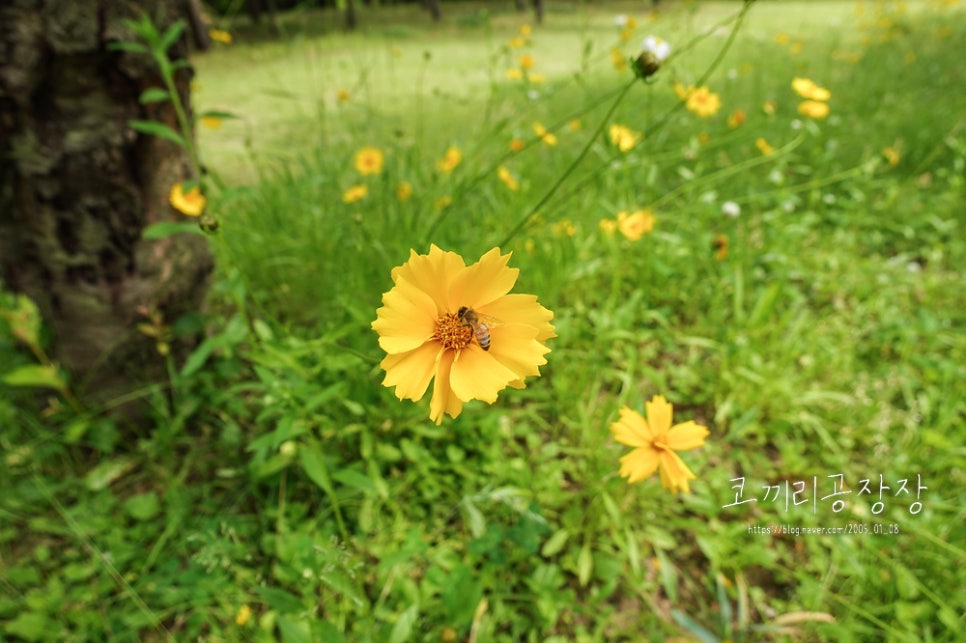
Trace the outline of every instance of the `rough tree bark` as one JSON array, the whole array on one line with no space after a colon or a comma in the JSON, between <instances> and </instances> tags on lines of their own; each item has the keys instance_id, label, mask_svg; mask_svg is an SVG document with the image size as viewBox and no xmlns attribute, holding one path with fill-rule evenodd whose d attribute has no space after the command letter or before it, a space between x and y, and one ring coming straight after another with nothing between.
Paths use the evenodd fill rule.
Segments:
<instances>
[{"instance_id":1,"label":"rough tree bark","mask_svg":"<svg viewBox=\"0 0 966 643\"><path fill-rule=\"evenodd\" d=\"M53 354L72 374L82 396L97 403L128 392L145 382L163 378L154 341L135 330L144 309L160 310L168 323L201 305L213 263L204 237L184 234L157 241L141 240L142 229L153 222L178 218L166 199L171 185L190 177L185 151L168 141L134 132L127 124L130 119L157 119L177 128L170 103L139 104L139 94L148 87L162 85L148 56L109 50L109 43L133 37L120 22L147 12L162 29L180 17L181 0L77 0L69 3L50 0L4 0L0 10L0 278L7 289L25 293L37 303L54 336ZM179 90L186 99L191 71L186 69L178 75ZM186 55L185 35L169 52L174 59Z\"/></svg>"}]
</instances>

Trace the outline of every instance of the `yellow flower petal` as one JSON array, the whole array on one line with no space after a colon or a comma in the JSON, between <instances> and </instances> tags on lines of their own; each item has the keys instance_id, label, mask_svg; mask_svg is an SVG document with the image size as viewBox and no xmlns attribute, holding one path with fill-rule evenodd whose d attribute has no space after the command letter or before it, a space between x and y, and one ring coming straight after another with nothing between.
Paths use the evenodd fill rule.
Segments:
<instances>
[{"instance_id":1,"label":"yellow flower petal","mask_svg":"<svg viewBox=\"0 0 966 643\"><path fill-rule=\"evenodd\" d=\"M379 346L388 353L398 353L413 350L433 337L437 316L437 308L431 297L400 277L396 287L384 294L382 299L384 306L377 311L377 318L370 326L379 333Z\"/></svg>"},{"instance_id":2,"label":"yellow flower petal","mask_svg":"<svg viewBox=\"0 0 966 643\"><path fill-rule=\"evenodd\" d=\"M655 437L663 438L671 427L673 414L673 407L662 395L655 395L645 405L647 420L652 432Z\"/></svg>"},{"instance_id":3,"label":"yellow flower petal","mask_svg":"<svg viewBox=\"0 0 966 643\"><path fill-rule=\"evenodd\" d=\"M618 421L611 425L610 429L614 435L616 441L627 446L651 448L654 436L646 420L640 414L625 406L620 409L620 417Z\"/></svg>"},{"instance_id":4,"label":"yellow flower petal","mask_svg":"<svg viewBox=\"0 0 966 643\"><path fill-rule=\"evenodd\" d=\"M447 350L440 353L437 357L434 389L430 404L430 417L437 425L441 424L444 414L448 414L455 419L462 411L463 403L452 391L450 385L450 371L456 352Z\"/></svg>"},{"instance_id":5,"label":"yellow flower petal","mask_svg":"<svg viewBox=\"0 0 966 643\"><path fill-rule=\"evenodd\" d=\"M423 397L436 370L436 359L442 348L437 344L427 343L416 349L405 353L386 355L380 366L387 372L382 385L388 387L395 387L395 394L400 400L407 399L417 401Z\"/></svg>"},{"instance_id":6,"label":"yellow flower petal","mask_svg":"<svg viewBox=\"0 0 966 643\"><path fill-rule=\"evenodd\" d=\"M519 269L507 267L511 254L501 255L499 248L493 248L488 252L476 263L472 265L454 281L452 305L454 310L460 306L466 306L476 309L483 307L508 293L516 282L519 273Z\"/></svg>"},{"instance_id":7,"label":"yellow flower petal","mask_svg":"<svg viewBox=\"0 0 966 643\"><path fill-rule=\"evenodd\" d=\"M696 424L693 420L673 426L668 432L666 438L666 443L669 448L675 451L690 450L701 447L704 443L710 432L706 427Z\"/></svg>"},{"instance_id":8,"label":"yellow flower petal","mask_svg":"<svg viewBox=\"0 0 966 643\"><path fill-rule=\"evenodd\" d=\"M553 313L538 303L536 295L520 294L508 294L480 308L480 312L500 320L514 320L518 323L529 325L537 329L536 340L541 342L557 336L553 331L553 327L550 322L553 318Z\"/></svg>"},{"instance_id":9,"label":"yellow flower petal","mask_svg":"<svg viewBox=\"0 0 966 643\"><path fill-rule=\"evenodd\" d=\"M458 352L453 362L450 374L450 385L454 394L462 401L478 399L488 403L495 402L499 392L511 381L517 379L517 375L512 371L501 364L491 355L476 344L470 346Z\"/></svg>"},{"instance_id":10,"label":"yellow flower petal","mask_svg":"<svg viewBox=\"0 0 966 643\"><path fill-rule=\"evenodd\" d=\"M672 451L661 451L658 457L661 481L664 487L675 493L679 491L690 492L688 481L696 479L696 477L679 456Z\"/></svg>"},{"instance_id":11,"label":"yellow flower petal","mask_svg":"<svg viewBox=\"0 0 966 643\"><path fill-rule=\"evenodd\" d=\"M652 475L659 465L659 459L658 454L655 450L648 448L638 448L625 455L620 460L621 466L619 472L620 477L628 477L628 484L638 482Z\"/></svg>"}]
</instances>

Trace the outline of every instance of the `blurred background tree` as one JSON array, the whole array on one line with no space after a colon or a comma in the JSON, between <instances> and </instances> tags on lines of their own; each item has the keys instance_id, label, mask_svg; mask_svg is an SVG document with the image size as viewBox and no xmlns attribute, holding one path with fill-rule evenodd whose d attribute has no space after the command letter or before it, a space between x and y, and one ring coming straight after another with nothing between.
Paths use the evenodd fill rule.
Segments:
<instances>
[{"instance_id":1,"label":"blurred background tree","mask_svg":"<svg viewBox=\"0 0 966 643\"><path fill-rule=\"evenodd\" d=\"M147 55L110 49L110 44L133 39L123 22L147 13L161 29L184 17L191 25L191 3L183 0L144 0L136 3L100 0L54 3L39 0L15 0L0 7L0 183L0 279L5 288L29 295L37 304L51 333L53 357L74 374L74 385L80 395L94 402L114 399L142 383L164 379L164 360L157 355L161 343L137 330L148 312L167 324L202 305L213 264L204 236L183 233L158 240L143 240L142 229L153 223L182 217L169 206L168 193L173 184L191 178L185 150L167 140L133 131L128 122L133 119L160 121L178 129L170 101L141 104L139 98L145 89L160 85L155 64ZM177 73L177 89L187 105L192 71L187 65ZM168 52L172 59L184 59L188 49L187 37L183 34ZM188 349L187 343L170 343L175 355Z\"/></svg>"}]
</instances>

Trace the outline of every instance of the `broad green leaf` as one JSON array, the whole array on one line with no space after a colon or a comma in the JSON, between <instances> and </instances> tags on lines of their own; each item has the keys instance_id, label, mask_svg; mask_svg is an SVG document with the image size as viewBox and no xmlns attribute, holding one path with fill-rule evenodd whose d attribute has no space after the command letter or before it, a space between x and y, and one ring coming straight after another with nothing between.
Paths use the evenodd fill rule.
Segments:
<instances>
[{"instance_id":1,"label":"broad green leaf","mask_svg":"<svg viewBox=\"0 0 966 643\"><path fill-rule=\"evenodd\" d=\"M586 543L582 548L578 557L578 578L579 582L582 587L586 586L590 579L593 569L593 558L589 543Z\"/></svg>"},{"instance_id":2,"label":"broad green leaf","mask_svg":"<svg viewBox=\"0 0 966 643\"><path fill-rule=\"evenodd\" d=\"M39 334L41 323L40 313L35 303L27 295L19 294L15 297L16 308L12 310L6 310L0 311L0 316L4 317L9 321L12 331L18 340L30 346L35 347L39 345Z\"/></svg>"},{"instance_id":3,"label":"broad green leaf","mask_svg":"<svg viewBox=\"0 0 966 643\"><path fill-rule=\"evenodd\" d=\"M161 507L156 493L152 492L133 496L124 502L124 509L130 516L140 521L148 520L157 515L160 511Z\"/></svg>"},{"instance_id":4,"label":"broad green leaf","mask_svg":"<svg viewBox=\"0 0 966 643\"><path fill-rule=\"evenodd\" d=\"M343 598L347 598L360 607L364 606L367 602L364 595L348 575L338 569L326 570L319 573L319 578L333 589L340 593Z\"/></svg>"},{"instance_id":5,"label":"broad green leaf","mask_svg":"<svg viewBox=\"0 0 966 643\"><path fill-rule=\"evenodd\" d=\"M327 643L347 643L347 640L343 634L335 625L323 620L316 624L316 630L320 636L320 640L324 641Z\"/></svg>"},{"instance_id":6,"label":"broad green leaf","mask_svg":"<svg viewBox=\"0 0 966 643\"><path fill-rule=\"evenodd\" d=\"M85 486L92 491L100 491L135 467L135 460L128 458L117 458L112 460L104 461L93 469L89 471L85 477Z\"/></svg>"},{"instance_id":7,"label":"broad green leaf","mask_svg":"<svg viewBox=\"0 0 966 643\"><path fill-rule=\"evenodd\" d=\"M164 89L157 87L152 87L147 89L140 95L139 100L140 104L145 104L166 101L170 99L169 93Z\"/></svg>"},{"instance_id":8,"label":"broad green leaf","mask_svg":"<svg viewBox=\"0 0 966 643\"><path fill-rule=\"evenodd\" d=\"M149 49L145 46L139 43L127 42L117 42L108 44L108 49L114 51L124 51L142 54L149 54Z\"/></svg>"},{"instance_id":9,"label":"broad green leaf","mask_svg":"<svg viewBox=\"0 0 966 643\"><path fill-rule=\"evenodd\" d=\"M4 625L4 631L6 634L18 637L27 641L39 641L47 639L50 635L54 623L51 623L46 615L39 612L25 611L13 618Z\"/></svg>"},{"instance_id":10,"label":"broad green leaf","mask_svg":"<svg viewBox=\"0 0 966 643\"><path fill-rule=\"evenodd\" d=\"M208 118L231 119L237 119L241 117L231 112L216 110L209 110L200 113L198 118Z\"/></svg>"},{"instance_id":11,"label":"broad green leaf","mask_svg":"<svg viewBox=\"0 0 966 643\"><path fill-rule=\"evenodd\" d=\"M153 240L160 239L183 233L202 234L196 222L176 221L162 221L150 225L142 230L142 238L148 240Z\"/></svg>"},{"instance_id":12,"label":"broad green leaf","mask_svg":"<svg viewBox=\"0 0 966 643\"><path fill-rule=\"evenodd\" d=\"M348 486L356 488L368 493L376 494L378 492L373 482L366 476L356 471L349 469L345 469L335 472L332 476L332 478Z\"/></svg>"},{"instance_id":13,"label":"broad green leaf","mask_svg":"<svg viewBox=\"0 0 966 643\"><path fill-rule=\"evenodd\" d=\"M328 493L334 495L334 487L330 478L322 455L316 444L308 444L303 446L299 451L299 460L302 468L312 481L321 488Z\"/></svg>"},{"instance_id":14,"label":"broad green leaf","mask_svg":"<svg viewBox=\"0 0 966 643\"><path fill-rule=\"evenodd\" d=\"M304 607L298 597L284 590L272 587L260 586L256 586L254 590L272 609L282 613L297 613L303 610Z\"/></svg>"},{"instance_id":15,"label":"broad green leaf","mask_svg":"<svg viewBox=\"0 0 966 643\"><path fill-rule=\"evenodd\" d=\"M60 391L66 390L66 385L60 375L59 369L52 365L36 365L32 364L21 366L2 375L2 381L11 386L51 388Z\"/></svg>"},{"instance_id":16,"label":"broad green leaf","mask_svg":"<svg viewBox=\"0 0 966 643\"><path fill-rule=\"evenodd\" d=\"M560 529L547 540L541 550L541 555L548 558L553 556L562 550L569 538L569 531L566 529Z\"/></svg>"},{"instance_id":17,"label":"broad green leaf","mask_svg":"<svg viewBox=\"0 0 966 643\"><path fill-rule=\"evenodd\" d=\"M281 640L285 643L312 643L312 639L309 625L306 621L292 619L280 614L278 617L278 625L281 632Z\"/></svg>"},{"instance_id":18,"label":"broad green leaf","mask_svg":"<svg viewBox=\"0 0 966 643\"><path fill-rule=\"evenodd\" d=\"M410 640L413 632L413 627L418 619L419 609L419 604L414 604L402 613L390 632L389 643L403 643Z\"/></svg>"},{"instance_id":19,"label":"broad green leaf","mask_svg":"<svg viewBox=\"0 0 966 643\"><path fill-rule=\"evenodd\" d=\"M139 120L131 120L128 125L133 129L139 132L160 137L173 142L182 147L186 147L186 143L183 137L167 125L155 121Z\"/></svg>"},{"instance_id":20,"label":"broad green leaf","mask_svg":"<svg viewBox=\"0 0 966 643\"><path fill-rule=\"evenodd\" d=\"M168 28L161 37L160 48L163 51L167 51L179 38L184 31L185 30L186 24L184 20L178 20Z\"/></svg>"}]
</instances>

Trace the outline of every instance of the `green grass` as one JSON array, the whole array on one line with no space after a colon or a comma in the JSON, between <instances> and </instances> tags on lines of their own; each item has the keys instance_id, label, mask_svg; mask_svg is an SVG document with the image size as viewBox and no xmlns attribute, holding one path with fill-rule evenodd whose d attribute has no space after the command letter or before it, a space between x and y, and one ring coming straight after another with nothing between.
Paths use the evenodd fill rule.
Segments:
<instances>
[{"instance_id":1,"label":"green grass","mask_svg":"<svg viewBox=\"0 0 966 643\"><path fill-rule=\"evenodd\" d=\"M631 6L554 5L527 48L547 82L530 87L504 77L518 56L505 45L527 19L507 10L454 4L440 26L408 8L364 9L360 33L340 33L329 15L304 12L282 25L288 38L276 42L238 25L235 44L196 58L196 109L231 109L239 118L199 133L206 165L231 187L212 196L218 271L206 313L210 336L168 386L145 392L155 412L148 427L126 427L97 410L40 414L20 389L7 388L1 401L0 630L6 638L417 641L782 640L959 641L965 607L963 516L966 329L962 290L966 94L957 44L966 36L963 10L917 2L902 14L892 5L867 3L860 18L851 3L764 2L753 7L735 42L705 81L724 106L707 120L680 109L672 84L697 82L723 49L738 3L673 3L651 23ZM505 390L495 404L469 403L458 418L431 424L426 403L401 402L385 387L372 322L393 268L434 243L474 262L541 204L536 218L501 246L521 272L515 291L535 294L556 316L548 363L525 390ZM675 421L696 420L712 431L704 447L682 455L697 475L690 494L671 496L655 476L631 487L616 474L623 453L607 429L624 403L638 410L657 393L675 403ZM673 42L675 55L651 82L634 85L609 120L648 134L626 154L593 135L631 73L614 71L608 51L619 43L613 16L623 11L642 23L622 50L629 56L648 32ZM823 496L840 473L853 491L842 513L762 501L762 486L817 480ZM910 497L889 498L878 516L859 481L922 479L923 510L910 516ZM806 76L832 91L830 118L813 123L799 116L791 79ZM599 220L646 206L658 217L654 231L635 242L600 231ZM351 158L363 144L383 148L387 164L380 176L358 177ZM765 536L749 529L773 526L867 528L871 533ZM465 159L450 176L434 168L448 145L460 146ZM733 479L743 476L754 504L734 507ZM2 334L1 355L22 364L31 358ZM344 205L341 193L355 183L369 186L366 200ZM502 163L521 181L519 192L508 191L495 174ZM534 121L556 130L556 147L534 140ZM589 142L587 156L547 200L543 201ZM414 184L413 198L400 203L394 189L403 179ZM737 219L720 212L729 199L742 205ZM723 233L728 255L719 261L712 246ZM766 158L754 146L760 137L778 150ZM736 108L747 116L737 129L725 123ZM889 145L901 153L895 168L881 154ZM235 623L243 605L253 613L245 625ZM511 155L514 136L529 146Z\"/></svg>"}]
</instances>

